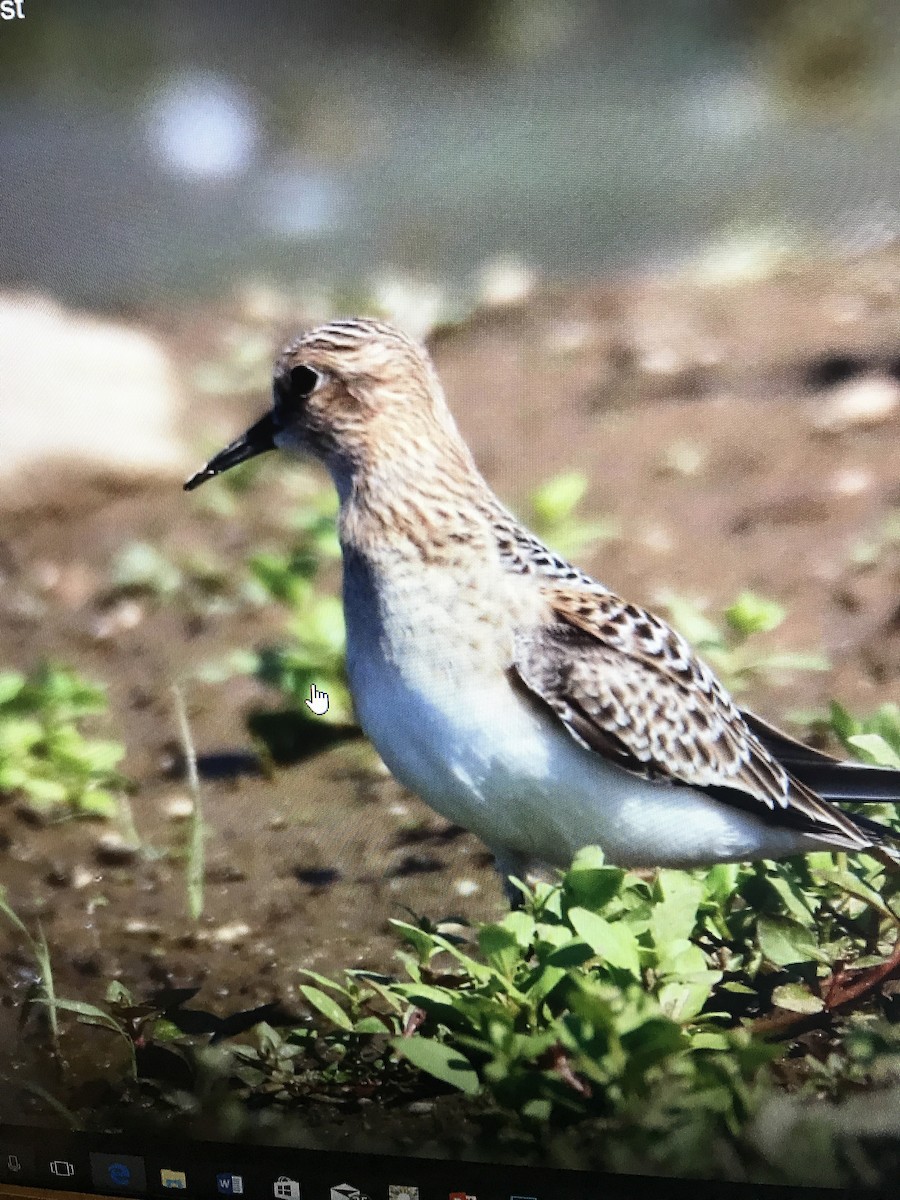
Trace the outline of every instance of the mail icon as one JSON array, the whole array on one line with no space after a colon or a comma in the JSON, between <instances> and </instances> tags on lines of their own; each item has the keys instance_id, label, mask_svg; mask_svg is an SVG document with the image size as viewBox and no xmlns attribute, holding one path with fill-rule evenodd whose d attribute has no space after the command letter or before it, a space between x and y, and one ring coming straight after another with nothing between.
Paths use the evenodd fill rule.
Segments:
<instances>
[{"instance_id":1,"label":"mail icon","mask_svg":"<svg viewBox=\"0 0 900 1200\"><path fill-rule=\"evenodd\" d=\"M345 1183L344 1184L333 1186L330 1190L330 1200L369 1200L369 1197L353 1185Z\"/></svg>"}]
</instances>

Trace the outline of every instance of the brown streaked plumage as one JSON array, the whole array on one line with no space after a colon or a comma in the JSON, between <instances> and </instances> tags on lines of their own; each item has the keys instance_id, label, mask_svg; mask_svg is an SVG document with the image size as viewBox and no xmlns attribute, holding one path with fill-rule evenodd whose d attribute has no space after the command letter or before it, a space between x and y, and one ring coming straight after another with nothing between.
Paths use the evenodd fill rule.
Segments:
<instances>
[{"instance_id":1,"label":"brown streaked plumage","mask_svg":"<svg viewBox=\"0 0 900 1200\"><path fill-rule=\"evenodd\" d=\"M296 339L275 364L273 411L187 483L190 488L248 456L276 446L313 453L329 467L340 495L349 678L362 725L394 773L445 815L473 829L512 867L540 858L563 866L580 845L596 842L621 865L689 865L758 857L781 857L818 848L864 850L896 863L899 856L888 831L843 813L805 781L812 774L843 799L900 794L900 774L845 764L801 746L737 707L713 673L660 617L627 602L549 549L503 507L482 478L449 413L431 358L413 339L378 321L350 320L332 322Z\"/></svg>"}]
</instances>

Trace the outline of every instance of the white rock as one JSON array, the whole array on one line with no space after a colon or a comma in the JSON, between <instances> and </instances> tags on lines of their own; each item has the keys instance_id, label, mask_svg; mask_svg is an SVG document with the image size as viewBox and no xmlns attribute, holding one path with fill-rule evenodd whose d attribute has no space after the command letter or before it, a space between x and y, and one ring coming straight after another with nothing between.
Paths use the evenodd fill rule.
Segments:
<instances>
[{"instance_id":1,"label":"white rock","mask_svg":"<svg viewBox=\"0 0 900 1200\"><path fill-rule=\"evenodd\" d=\"M180 403L173 365L159 341L146 331L68 310L45 297L0 294L0 498L20 508L42 499L54 465L89 466L95 474L130 479L160 475L180 477L190 463L176 426ZM25 474L33 475L34 486L20 486Z\"/></svg>"},{"instance_id":2,"label":"white rock","mask_svg":"<svg viewBox=\"0 0 900 1200\"><path fill-rule=\"evenodd\" d=\"M833 389L826 398L818 404L813 420L814 427L822 432L837 433L856 428L863 428L880 424L891 418L900 408L900 385L890 378L870 377L851 381Z\"/></svg>"},{"instance_id":3,"label":"white rock","mask_svg":"<svg viewBox=\"0 0 900 1200\"><path fill-rule=\"evenodd\" d=\"M488 261L483 265L479 274L478 293L481 303L487 307L511 307L524 303L534 291L536 281L534 273L524 262L514 258L501 257Z\"/></svg>"},{"instance_id":4,"label":"white rock","mask_svg":"<svg viewBox=\"0 0 900 1200\"><path fill-rule=\"evenodd\" d=\"M212 932L212 938L214 942L225 944L232 944L240 941L247 937L251 931L249 925L244 922L236 921L219 927Z\"/></svg>"},{"instance_id":5,"label":"white rock","mask_svg":"<svg viewBox=\"0 0 900 1200\"><path fill-rule=\"evenodd\" d=\"M875 481L872 473L863 469L846 468L836 472L831 481L831 487L834 494L850 497L859 495L871 488Z\"/></svg>"}]
</instances>

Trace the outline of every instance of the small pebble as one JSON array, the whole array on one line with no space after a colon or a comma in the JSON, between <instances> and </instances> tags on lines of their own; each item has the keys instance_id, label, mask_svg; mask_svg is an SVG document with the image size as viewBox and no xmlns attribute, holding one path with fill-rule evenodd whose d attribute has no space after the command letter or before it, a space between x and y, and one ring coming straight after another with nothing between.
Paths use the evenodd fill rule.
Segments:
<instances>
[{"instance_id":1,"label":"small pebble","mask_svg":"<svg viewBox=\"0 0 900 1200\"><path fill-rule=\"evenodd\" d=\"M163 805L163 811L165 815L169 820L178 821L185 820L191 817L194 811L194 802L189 796L175 796L166 800Z\"/></svg>"},{"instance_id":2,"label":"small pebble","mask_svg":"<svg viewBox=\"0 0 900 1200\"><path fill-rule=\"evenodd\" d=\"M124 600L109 610L96 617L90 626L91 636L98 641L108 640L119 634L134 628L141 623L145 615L143 606L135 600Z\"/></svg>"},{"instance_id":3,"label":"small pebble","mask_svg":"<svg viewBox=\"0 0 900 1200\"><path fill-rule=\"evenodd\" d=\"M138 855L140 848L128 842L119 833L110 832L100 835L96 840L94 845L96 858L101 862L108 865L121 865L134 862Z\"/></svg>"},{"instance_id":4,"label":"small pebble","mask_svg":"<svg viewBox=\"0 0 900 1200\"><path fill-rule=\"evenodd\" d=\"M477 894L480 889L476 881L469 879L461 879L456 881L454 887L457 894L462 897L468 897Z\"/></svg>"},{"instance_id":5,"label":"small pebble","mask_svg":"<svg viewBox=\"0 0 900 1200\"><path fill-rule=\"evenodd\" d=\"M162 934L159 926L138 918L134 918L126 921L124 925L124 930L127 934L137 936L145 936L156 938Z\"/></svg>"},{"instance_id":6,"label":"small pebble","mask_svg":"<svg viewBox=\"0 0 900 1200\"><path fill-rule=\"evenodd\" d=\"M900 407L900 385L895 381L885 378L870 377L850 381L833 389L825 400L818 402L813 419L813 428L826 433L837 433L880 425L890 419Z\"/></svg>"},{"instance_id":7,"label":"small pebble","mask_svg":"<svg viewBox=\"0 0 900 1200\"><path fill-rule=\"evenodd\" d=\"M251 931L249 925L244 922L236 921L221 926L212 932L212 940L218 943L233 944L240 941L248 936Z\"/></svg>"}]
</instances>

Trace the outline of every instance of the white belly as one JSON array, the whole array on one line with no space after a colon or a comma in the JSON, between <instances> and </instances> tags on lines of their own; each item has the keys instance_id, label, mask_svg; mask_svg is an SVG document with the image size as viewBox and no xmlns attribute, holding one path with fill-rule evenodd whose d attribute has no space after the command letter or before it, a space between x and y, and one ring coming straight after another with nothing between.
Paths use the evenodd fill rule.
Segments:
<instances>
[{"instance_id":1,"label":"white belly","mask_svg":"<svg viewBox=\"0 0 900 1200\"><path fill-rule=\"evenodd\" d=\"M403 653L397 661L375 637L354 638L352 621L347 665L360 724L396 778L448 819L476 833L493 851L567 867L578 848L593 844L601 846L608 861L624 866L687 866L794 854L822 847L822 843L785 830L772 829L752 816L690 789L638 779L580 746L552 715L513 689L505 675L482 656L447 654L453 642L449 627L434 640L423 639L418 655Z\"/></svg>"}]
</instances>

